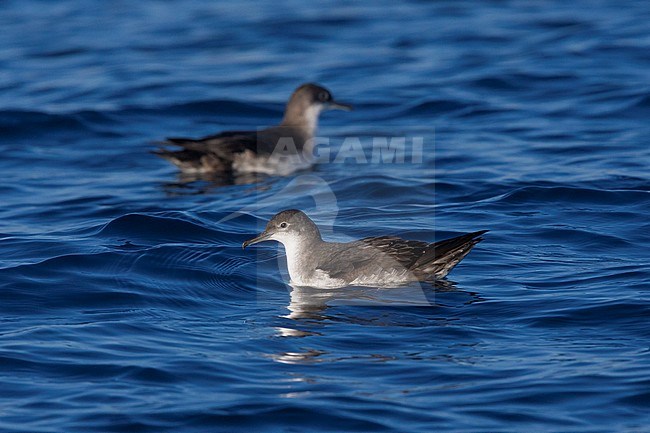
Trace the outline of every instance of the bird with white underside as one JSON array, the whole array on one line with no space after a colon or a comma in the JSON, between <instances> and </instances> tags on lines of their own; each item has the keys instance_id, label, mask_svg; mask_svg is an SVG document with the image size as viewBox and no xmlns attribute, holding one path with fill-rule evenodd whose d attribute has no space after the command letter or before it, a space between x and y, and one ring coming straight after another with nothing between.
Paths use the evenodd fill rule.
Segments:
<instances>
[{"instance_id":1,"label":"bird with white underside","mask_svg":"<svg viewBox=\"0 0 650 433\"><path fill-rule=\"evenodd\" d=\"M485 230L465 234L453 238L432 243L403 239L391 236L370 237L348 243L330 242L323 240L317 226L306 214L299 210L285 210L275 215L260 235L243 243L242 248L264 241L274 240L283 244L286 252L288 269L292 285L331 288L350 286L383 286L400 285L416 282L433 282L446 276L470 251L481 240Z\"/></svg>"},{"instance_id":2,"label":"bird with white underside","mask_svg":"<svg viewBox=\"0 0 650 433\"><path fill-rule=\"evenodd\" d=\"M296 171L307 168L313 164L313 145L319 117L322 111L336 109L348 111L352 109L351 105L335 101L328 89L316 84L309 83L298 86L287 103L283 119L279 125L253 131L229 131L196 139L188 138L169 138L160 144L176 147L178 149L161 148L153 153L173 163L185 174L251 174L288 175Z\"/></svg>"}]
</instances>

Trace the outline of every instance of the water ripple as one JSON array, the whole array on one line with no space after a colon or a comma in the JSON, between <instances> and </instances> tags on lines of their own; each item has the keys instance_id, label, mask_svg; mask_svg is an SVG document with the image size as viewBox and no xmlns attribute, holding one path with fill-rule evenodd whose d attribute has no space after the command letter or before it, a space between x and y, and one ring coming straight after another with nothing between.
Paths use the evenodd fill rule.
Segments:
<instances>
[{"instance_id":1,"label":"water ripple","mask_svg":"<svg viewBox=\"0 0 650 433\"><path fill-rule=\"evenodd\" d=\"M202 1L88 5L77 0L47 4L28 0L2 4L0 41L0 167L5 179L0 188L0 430L34 432L193 431L645 431L648 422L648 329L650 148L648 144L648 9L644 2L508 3L339 2L221 3ZM353 103L356 111L323 113L318 128L334 155L349 135L363 137L364 154L370 155L373 137L423 137L422 163L361 163L353 158L325 163L289 178L266 178L256 183L180 178L173 166L149 153L165 136L203 136L227 129L254 129L278 122L291 89L303 81L323 82L340 100ZM433 241L471 230L491 230L442 286L314 292L288 287L282 251L270 243L242 251L240 243L262 230L267 219L281 208L308 210L330 241L388 234Z\"/></svg>"}]
</instances>

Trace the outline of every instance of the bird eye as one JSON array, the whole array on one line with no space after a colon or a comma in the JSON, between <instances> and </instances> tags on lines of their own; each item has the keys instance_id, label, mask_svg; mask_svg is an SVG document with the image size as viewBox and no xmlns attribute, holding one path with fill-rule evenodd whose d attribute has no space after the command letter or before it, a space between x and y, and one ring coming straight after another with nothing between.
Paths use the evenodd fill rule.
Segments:
<instances>
[{"instance_id":1,"label":"bird eye","mask_svg":"<svg viewBox=\"0 0 650 433\"><path fill-rule=\"evenodd\" d=\"M318 99L323 102L327 101L330 99L330 95L326 92L320 92L318 96Z\"/></svg>"},{"instance_id":2,"label":"bird eye","mask_svg":"<svg viewBox=\"0 0 650 433\"><path fill-rule=\"evenodd\" d=\"M282 222L279 226L281 228L287 228L288 224L286 222Z\"/></svg>"}]
</instances>

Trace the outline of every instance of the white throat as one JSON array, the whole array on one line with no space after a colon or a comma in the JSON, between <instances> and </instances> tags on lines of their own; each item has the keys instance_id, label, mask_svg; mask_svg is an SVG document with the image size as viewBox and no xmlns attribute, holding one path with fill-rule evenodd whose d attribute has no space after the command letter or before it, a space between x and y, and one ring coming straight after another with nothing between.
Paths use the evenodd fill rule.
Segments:
<instances>
[{"instance_id":1,"label":"white throat","mask_svg":"<svg viewBox=\"0 0 650 433\"><path fill-rule=\"evenodd\" d=\"M309 135L313 137L316 132L317 127L320 114L323 110L323 104L312 104L303 112L303 116L305 123L305 127Z\"/></svg>"},{"instance_id":2,"label":"white throat","mask_svg":"<svg viewBox=\"0 0 650 433\"><path fill-rule=\"evenodd\" d=\"M288 270L292 282L298 284L304 283L309 277L314 270L308 268L307 263L310 261L306 260L310 252L304 238L294 234L283 233L280 237L275 237L271 238L283 244L285 250Z\"/></svg>"}]
</instances>

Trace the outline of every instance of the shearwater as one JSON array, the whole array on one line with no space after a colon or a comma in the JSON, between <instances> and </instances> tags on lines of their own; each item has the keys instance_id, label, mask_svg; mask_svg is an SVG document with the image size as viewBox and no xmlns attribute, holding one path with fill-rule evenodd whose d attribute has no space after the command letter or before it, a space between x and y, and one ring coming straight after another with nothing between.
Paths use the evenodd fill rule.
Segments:
<instances>
[{"instance_id":1,"label":"shearwater","mask_svg":"<svg viewBox=\"0 0 650 433\"><path fill-rule=\"evenodd\" d=\"M407 284L413 282L433 282L446 276L470 251L481 240L485 230L465 234L453 238L432 243L403 239L391 236L370 237L346 243L330 242L324 241L317 226L306 214L299 210L292 209L282 211L274 216L260 235L243 243L242 248L264 241L273 240L283 243L286 253L288 269L292 285L330 288L349 286L386 286Z\"/></svg>"},{"instance_id":2,"label":"shearwater","mask_svg":"<svg viewBox=\"0 0 650 433\"><path fill-rule=\"evenodd\" d=\"M176 165L184 174L247 174L254 173L276 175L287 175L310 166L313 162L310 157L313 153L313 140L317 127L319 116L322 111L331 109L352 110L351 105L335 101L328 89L316 84L309 83L298 86L287 103L283 119L279 125L253 131L228 131L198 139L184 138L168 138L160 144L178 146L180 150L163 148L152 152Z\"/></svg>"}]
</instances>

